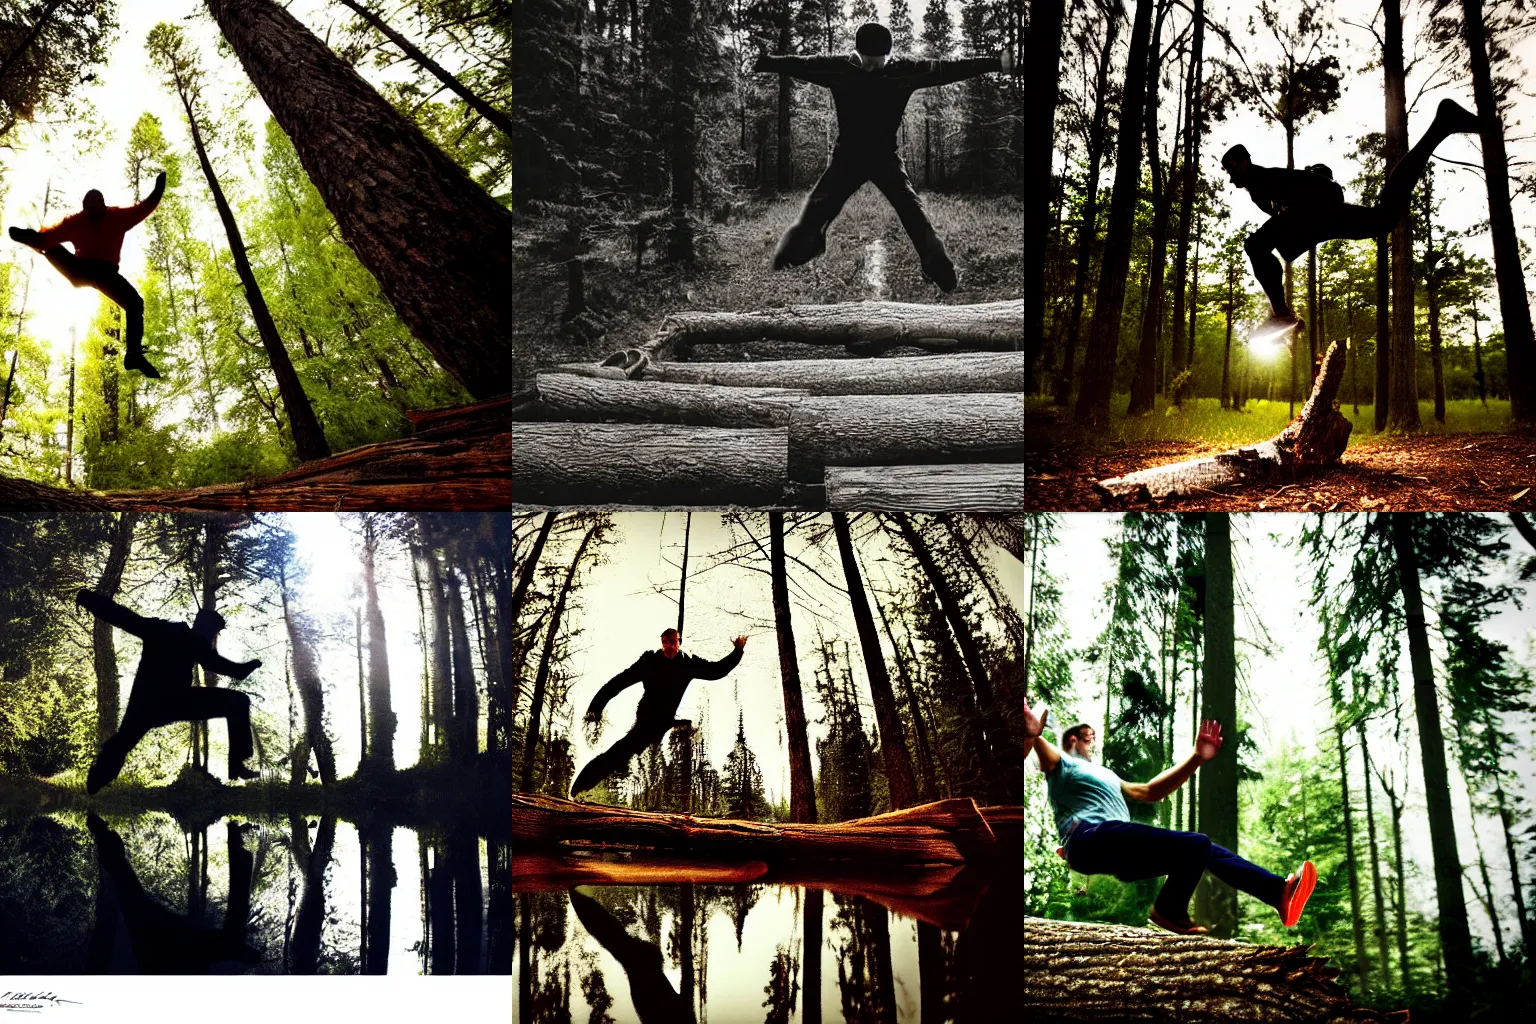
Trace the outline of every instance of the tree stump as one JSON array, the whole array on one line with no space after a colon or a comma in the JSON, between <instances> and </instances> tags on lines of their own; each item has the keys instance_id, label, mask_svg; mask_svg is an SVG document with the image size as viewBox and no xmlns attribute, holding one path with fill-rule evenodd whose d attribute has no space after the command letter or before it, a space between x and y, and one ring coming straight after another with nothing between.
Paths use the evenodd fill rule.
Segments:
<instances>
[{"instance_id":1,"label":"tree stump","mask_svg":"<svg viewBox=\"0 0 1536 1024\"><path fill-rule=\"evenodd\" d=\"M1344 374L1346 348L1338 341L1330 346L1310 396L1300 415L1274 437L1254 446L1236 448L1210 456L1159 466L1096 482L1093 486L1105 501L1133 497L1144 501L1254 481L1292 481L1306 473L1320 471L1336 463L1347 445L1353 424L1339 411L1334 401Z\"/></svg>"}]
</instances>

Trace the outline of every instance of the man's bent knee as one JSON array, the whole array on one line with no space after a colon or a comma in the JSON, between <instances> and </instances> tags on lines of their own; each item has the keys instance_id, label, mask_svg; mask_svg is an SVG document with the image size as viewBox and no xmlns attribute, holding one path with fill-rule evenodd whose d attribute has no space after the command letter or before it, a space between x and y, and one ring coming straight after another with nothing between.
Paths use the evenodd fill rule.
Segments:
<instances>
[{"instance_id":1,"label":"man's bent knee","mask_svg":"<svg viewBox=\"0 0 1536 1024\"><path fill-rule=\"evenodd\" d=\"M1273 250L1273 244L1262 237L1258 232L1247 237L1244 243L1244 250L1252 259L1260 259L1269 255Z\"/></svg>"}]
</instances>

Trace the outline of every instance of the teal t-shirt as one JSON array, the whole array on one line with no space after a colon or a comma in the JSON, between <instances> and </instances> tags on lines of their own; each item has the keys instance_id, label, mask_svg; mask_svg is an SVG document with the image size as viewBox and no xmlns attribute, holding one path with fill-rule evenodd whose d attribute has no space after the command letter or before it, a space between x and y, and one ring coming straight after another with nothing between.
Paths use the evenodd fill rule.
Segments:
<instances>
[{"instance_id":1,"label":"teal t-shirt","mask_svg":"<svg viewBox=\"0 0 1536 1024\"><path fill-rule=\"evenodd\" d=\"M1054 808L1056 824L1063 843L1076 823L1089 824L1107 821L1131 821L1121 788L1121 781L1116 773L1104 766L1064 753L1057 768L1046 775L1048 793Z\"/></svg>"}]
</instances>

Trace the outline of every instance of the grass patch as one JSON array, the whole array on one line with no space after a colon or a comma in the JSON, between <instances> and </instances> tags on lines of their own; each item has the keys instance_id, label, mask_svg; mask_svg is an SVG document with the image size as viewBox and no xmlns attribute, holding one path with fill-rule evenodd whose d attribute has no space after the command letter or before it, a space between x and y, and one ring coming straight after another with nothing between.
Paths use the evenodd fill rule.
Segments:
<instances>
[{"instance_id":1,"label":"grass patch","mask_svg":"<svg viewBox=\"0 0 1536 1024\"><path fill-rule=\"evenodd\" d=\"M1222 410L1218 398L1187 399L1179 409L1159 395L1154 413L1130 418L1124 415L1129 395L1117 392L1112 399L1113 418L1108 429L1095 440L1108 445L1168 441L1189 441L1229 447L1262 441L1277 434L1291 419L1289 402L1251 399L1241 411ZM1445 424L1435 421L1432 401L1420 401L1420 434L1431 435L1508 431L1512 426L1509 400L1489 400L1486 410L1478 399L1447 401ZM1354 425L1350 444L1378 436L1373 428L1374 405L1360 404L1358 414L1352 404L1344 404L1340 410ZM1052 409L1048 398L1030 398L1026 405L1026 433L1031 412L1043 415ZM1074 433L1068 410L1055 409L1052 414L1062 434ZM1298 414L1303 404L1297 403Z\"/></svg>"}]
</instances>

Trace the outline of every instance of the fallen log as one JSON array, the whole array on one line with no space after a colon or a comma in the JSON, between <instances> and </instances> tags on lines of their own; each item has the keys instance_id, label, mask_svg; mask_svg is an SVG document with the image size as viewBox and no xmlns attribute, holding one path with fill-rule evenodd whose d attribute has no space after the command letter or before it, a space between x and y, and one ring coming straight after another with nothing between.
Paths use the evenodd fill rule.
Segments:
<instances>
[{"instance_id":1,"label":"fallen log","mask_svg":"<svg viewBox=\"0 0 1536 1024\"><path fill-rule=\"evenodd\" d=\"M726 429L688 426L517 422L512 429L512 500L525 505L672 505L760 506L777 504L782 498L788 481L789 433L787 428Z\"/></svg>"},{"instance_id":2,"label":"fallen log","mask_svg":"<svg viewBox=\"0 0 1536 1024\"><path fill-rule=\"evenodd\" d=\"M0 478L0 507L29 514L114 510L151 511L233 510L246 511L482 510L504 511L511 502L510 399L509 395L470 406L408 415L416 430L412 436L365 446L305 464L276 477L183 490L93 491L66 490L21 480Z\"/></svg>"},{"instance_id":3,"label":"fallen log","mask_svg":"<svg viewBox=\"0 0 1536 1024\"><path fill-rule=\"evenodd\" d=\"M974 801L965 797L939 801L871 817L826 824L765 823L642 811L572 801L541 795L519 793L512 796L513 846L591 850L626 850L725 861L762 861L770 866L835 862L857 864L863 870L991 863L998 853L998 839Z\"/></svg>"},{"instance_id":4,"label":"fallen log","mask_svg":"<svg viewBox=\"0 0 1536 1024\"><path fill-rule=\"evenodd\" d=\"M1193 1024L1224 1022L1323 1022L1339 1024L1366 1022L1408 1022L1408 1011L1382 1012L1353 1006L1347 993L1334 979L1341 973L1322 958L1307 955L1308 946L1272 947L1200 936L1177 936L1146 928L1028 918L1024 920L1022 976L1030 980L1023 988L1023 1018L1070 1022L1177 1021Z\"/></svg>"},{"instance_id":5,"label":"fallen log","mask_svg":"<svg viewBox=\"0 0 1536 1024\"><path fill-rule=\"evenodd\" d=\"M825 471L826 505L833 509L891 511L1013 512L1022 507L1024 495L1024 472L1022 464L960 464L954 465L882 466L828 466Z\"/></svg>"},{"instance_id":6,"label":"fallen log","mask_svg":"<svg viewBox=\"0 0 1536 1024\"><path fill-rule=\"evenodd\" d=\"M813 395L1023 392L1026 377L1023 351L951 354L914 357L822 359L794 359L723 363L681 362L648 362L633 379L666 383L708 384L732 387L773 387L801 390ZM632 379L624 368L586 363L562 363L556 368L559 372L617 380Z\"/></svg>"},{"instance_id":7,"label":"fallen log","mask_svg":"<svg viewBox=\"0 0 1536 1024\"><path fill-rule=\"evenodd\" d=\"M1254 446L1236 448L1210 456L1146 469L1122 476L1095 482L1094 488L1104 500L1133 497L1150 500L1253 481L1293 481L1301 474L1320 470L1336 463L1347 445L1353 424L1337 409L1334 400L1343 377L1346 353L1342 342L1331 344L1310 396L1300 415L1274 437Z\"/></svg>"},{"instance_id":8,"label":"fallen log","mask_svg":"<svg viewBox=\"0 0 1536 1024\"><path fill-rule=\"evenodd\" d=\"M826 466L925 464L964 462L1021 462L1024 454L1024 406L1022 394L957 394L814 397L799 400L790 424L790 474L797 479L821 481Z\"/></svg>"},{"instance_id":9,"label":"fallen log","mask_svg":"<svg viewBox=\"0 0 1536 1024\"><path fill-rule=\"evenodd\" d=\"M787 426L798 398L808 397L807 392L774 387L728 387L700 384L686 384L606 379L561 373L542 373L536 376L539 415L548 420L651 422L734 428Z\"/></svg>"},{"instance_id":10,"label":"fallen log","mask_svg":"<svg viewBox=\"0 0 1536 1024\"><path fill-rule=\"evenodd\" d=\"M919 303L865 302L794 306L745 313L688 311L667 315L654 335L637 349L610 357L633 379L672 351L703 343L738 344L759 341L782 341L844 346L859 355L870 355L901 346L913 346L932 351L976 350L1009 351L1021 348L1023 333L1023 300L963 305L940 305Z\"/></svg>"}]
</instances>

